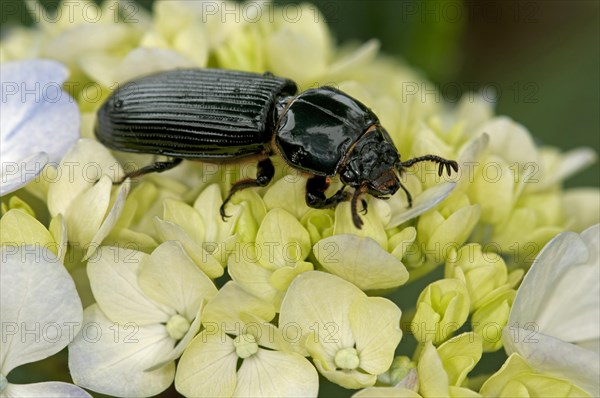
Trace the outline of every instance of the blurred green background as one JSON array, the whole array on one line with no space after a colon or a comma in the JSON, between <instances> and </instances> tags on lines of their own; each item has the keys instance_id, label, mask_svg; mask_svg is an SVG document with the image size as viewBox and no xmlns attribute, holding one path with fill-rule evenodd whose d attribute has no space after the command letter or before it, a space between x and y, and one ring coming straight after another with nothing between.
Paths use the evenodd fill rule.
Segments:
<instances>
[{"instance_id":1,"label":"blurred green background","mask_svg":"<svg viewBox=\"0 0 600 398\"><path fill-rule=\"evenodd\" d=\"M526 126L541 143L568 149L584 145L590 146L600 152L600 2L596 0L539 0L535 1L491 0L313 0L314 4L323 12L338 43L361 42L374 37L380 40L383 51L389 55L404 59L409 64L423 71L428 78L437 84L450 102L457 102L459 95L480 89L497 99L496 113L507 115ZM8 23L30 22L20 11L25 0L2 0L2 10L12 10L1 18L4 26ZM568 186L599 186L599 163L566 182ZM141 6L150 9L154 0L138 0ZM57 4L58 0L40 0L51 8ZM291 0L276 0L278 4L299 3Z\"/></svg>"},{"instance_id":2,"label":"blurred green background","mask_svg":"<svg viewBox=\"0 0 600 398\"><path fill-rule=\"evenodd\" d=\"M482 89L491 96L496 92L498 114L507 115L526 126L541 144L557 146L565 150L581 146L590 146L600 153L600 1L562 0L515 1L509 0L476 1L448 0L313 0L314 4L323 12L338 43L362 42L374 37L379 39L384 53L402 59L425 74L429 79L437 84L450 103L456 103L459 95ZM12 381L18 382L31 381L31 374L36 373L35 379L48 380L58 364L43 361L35 366L14 373ZM3 28L15 23L31 23L22 11L25 0L2 0L2 10L12 9L11 15L2 15ZM600 186L600 167L598 163L566 182L568 186ZM322 383L322 392L328 396L349 396L348 392L330 383ZM415 292L406 295L414 298L429 280L425 279L409 286ZM498 357L487 361L497 367L504 361L504 352L488 355ZM403 352L410 352L410 338L402 341ZM138 0L139 4L150 10L153 0ZM57 0L41 0L42 4L55 8ZM172 389L160 396L174 396ZM282 0L275 3L298 3L290 0ZM478 369L483 373L493 369ZM65 362L59 367L66 369Z\"/></svg>"}]
</instances>

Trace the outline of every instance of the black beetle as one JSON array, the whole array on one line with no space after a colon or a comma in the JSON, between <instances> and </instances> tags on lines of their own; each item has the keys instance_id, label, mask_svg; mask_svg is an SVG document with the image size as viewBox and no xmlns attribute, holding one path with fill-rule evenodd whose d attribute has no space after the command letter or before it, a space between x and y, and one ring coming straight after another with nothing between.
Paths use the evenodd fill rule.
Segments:
<instances>
[{"instance_id":1,"label":"black beetle","mask_svg":"<svg viewBox=\"0 0 600 398\"><path fill-rule=\"evenodd\" d=\"M266 186L274 176L274 167L269 157L277 153L291 166L309 174L305 198L308 206L315 208L330 208L350 198L354 226L360 229L363 223L357 211L358 198L364 193L385 199L401 188L406 194L410 208L412 201L411 195L398 179L405 168L422 161L433 161L439 164L439 176L446 167L447 174L458 170L457 162L429 154L402 162L399 154L390 137L373 112L359 101L332 87L310 89L297 95L297 86L292 80L276 77L269 73L261 74L215 69L180 69L155 74L137 79L115 90L98 111L95 133L100 142L114 150L164 155L172 159L144 167L128 175L132 177L170 169L186 159L214 162L232 162L255 155L259 159L256 179L245 179L235 183L220 208L221 217L226 218L224 207L234 193L244 188ZM343 187L327 199L325 192L332 177L339 174ZM352 195L343 190L347 185L356 189ZM366 201L361 202L366 213Z\"/></svg>"}]
</instances>

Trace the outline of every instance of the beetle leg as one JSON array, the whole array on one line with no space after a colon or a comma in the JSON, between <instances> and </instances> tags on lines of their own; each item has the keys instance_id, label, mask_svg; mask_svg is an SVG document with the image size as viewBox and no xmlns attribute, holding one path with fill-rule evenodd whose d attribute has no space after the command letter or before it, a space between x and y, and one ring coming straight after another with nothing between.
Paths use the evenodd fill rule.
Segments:
<instances>
[{"instance_id":1,"label":"beetle leg","mask_svg":"<svg viewBox=\"0 0 600 398\"><path fill-rule=\"evenodd\" d=\"M306 185L306 193L305 197L306 203L309 207L319 209L336 207L335 206L339 203L350 198L350 193L344 191L345 185L329 198L325 197L325 191L329 186L329 182L327 178L322 176L314 176L309 178Z\"/></svg>"},{"instance_id":2,"label":"beetle leg","mask_svg":"<svg viewBox=\"0 0 600 398\"><path fill-rule=\"evenodd\" d=\"M409 167L419 162L427 161L431 161L435 162L439 164L438 175L441 176L445 167L448 175L451 175L451 169L458 173L458 165L456 161L452 160L448 160L435 155L427 155L415 158L402 162L400 162L400 166L405 167Z\"/></svg>"},{"instance_id":3,"label":"beetle leg","mask_svg":"<svg viewBox=\"0 0 600 398\"><path fill-rule=\"evenodd\" d=\"M359 196L363 193L364 193L364 188L362 187L360 188L355 190L351 200L351 210L352 218L354 226L358 229L361 229L364 223L363 222L357 211L358 203Z\"/></svg>"},{"instance_id":4,"label":"beetle leg","mask_svg":"<svg viewBox=\"0 0 600 398\"><path fill-rule=\"evenodd\" d=\"M400 182L399 184L403 191L405 192L408 203L408 208L411 208L413 203L412 195L410 193L404 185Z\"/></svg>"},{"instance_id":5,"label":"beetle leg","mask_svg":"<svg viewBox=\"0 0 600 398\"><path fill-rule=\"evenodd\" d=\"M245 179L236 182L231 188L228 195L223 202L219 210L221 216L224 221L228 216L225 212L225 206L236 192L247 188L256 187L263 187L269 184L274 176L275 170L270 158L267 158L260 161L257 166L257 175L256 179Z\"/></svg>"},{"instance_id":6,"label":"beetle leg","mask_svg":"<svg viewBox=\"0 0 600 398\"><path fill-rule=\"evenodd\" d=\"M175 167L181 163L183 159L181 158L175 158L168 161L156 162L150 165L141 168L132 172L128 173L119 181L112 182L114 186L122 183L128 178L134 178L142 176L151 173L155 172L160 173L171 169Z\"/></svg>"}]
</instances>

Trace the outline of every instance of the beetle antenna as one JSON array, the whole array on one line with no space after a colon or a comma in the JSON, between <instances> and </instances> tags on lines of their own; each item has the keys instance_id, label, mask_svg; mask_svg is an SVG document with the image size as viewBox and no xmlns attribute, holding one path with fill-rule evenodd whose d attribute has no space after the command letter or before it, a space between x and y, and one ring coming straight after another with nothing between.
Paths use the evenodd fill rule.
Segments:
<instances>
[{"instance_id":1,"label":"beetle antenna","mask_svg":"<svg viewBox=\"0 0 600 398\"><path fill-rule=\"evenodd\" d=\"M400 162L400 167L410 167L415 164L420 162L427 161L432 161L439 164L438 175L441 176L443 172L445 167L446 171L449 176L451 175L451 169L458 173L458 163L453 160L448 160L444 158L434 155L426 155L414 158L408 160L404 162Z\"/></svg>"}]
</instances>

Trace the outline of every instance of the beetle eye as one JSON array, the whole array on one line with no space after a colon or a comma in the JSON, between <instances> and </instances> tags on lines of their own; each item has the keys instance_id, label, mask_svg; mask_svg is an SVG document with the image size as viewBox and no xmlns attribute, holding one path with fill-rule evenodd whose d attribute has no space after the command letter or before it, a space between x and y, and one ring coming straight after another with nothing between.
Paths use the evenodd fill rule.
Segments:
<instances>
[{"instance_id":1,"label":"beetle eye","mask_svg":"<svg viewBox=\"0 0 600 398\"><path fill-rule=\"evenodd\" d=\"M342 173L340 177L343 182L349 184L355 181L356 179L355 175L350 169L346 168Z\"/></svg>"}]
</instances>

